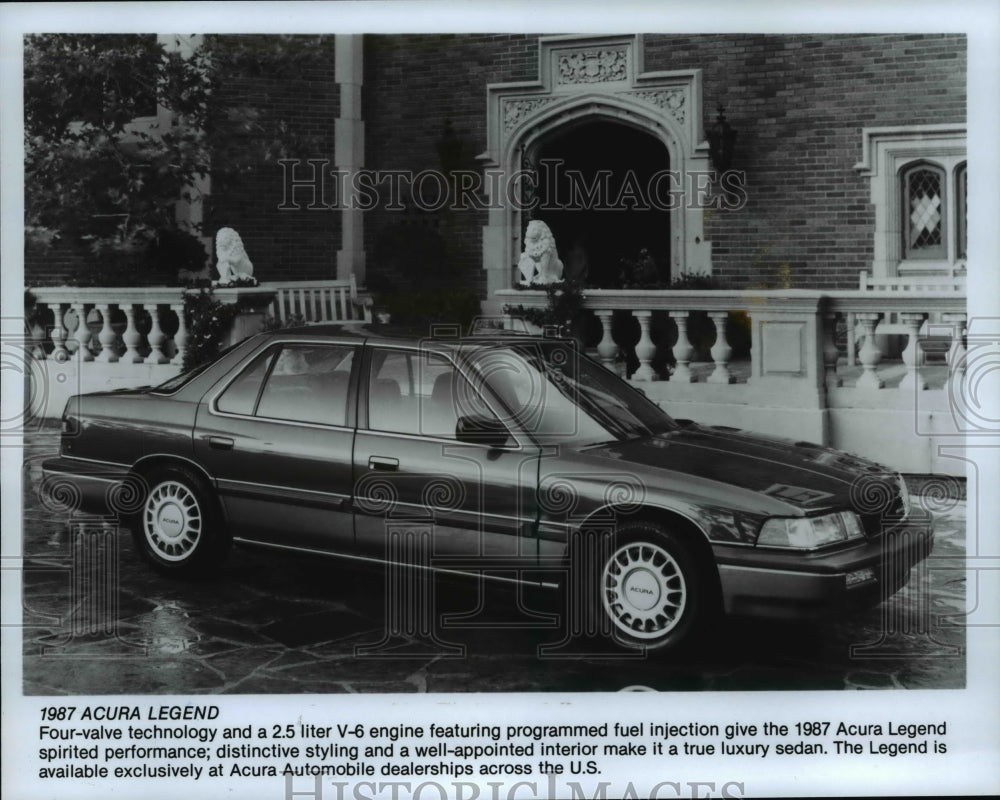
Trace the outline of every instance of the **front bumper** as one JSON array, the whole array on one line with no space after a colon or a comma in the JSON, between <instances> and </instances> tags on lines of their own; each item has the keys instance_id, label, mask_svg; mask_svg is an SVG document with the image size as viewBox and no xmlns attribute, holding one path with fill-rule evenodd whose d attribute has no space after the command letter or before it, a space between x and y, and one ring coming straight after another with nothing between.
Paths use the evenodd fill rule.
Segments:
<instances>
[{"instance_id":1,"label":"front bumper","mask_svg":"<svg viewBox=\"0 0 1000 800\"><path fill-rule=\"evenodd\" d=\"M933 521L929 517L916 520L907 520L886 528L880 536L846 548L816 552L801 552L770 549L720 547L716 551L725 610L730 614L781 619L807 619L840 616L875 606L891 597L908 582L911 568L925 559L933 550Z\"/></svg>"},{"instance_id":2,"label":"front bumper","mask_svg":"<svg viewBox=\"0 0 1000 800\"><path fill-rule=\"evenodd\" d=\"M122 509L119 499L119 492L130 471L126 466L61 456L45 460L42 464L42 474L41 491L51 496L56 507L65 506L68 511L78 511L105 516L119 513Z\"/></svg>"}]
</instances>

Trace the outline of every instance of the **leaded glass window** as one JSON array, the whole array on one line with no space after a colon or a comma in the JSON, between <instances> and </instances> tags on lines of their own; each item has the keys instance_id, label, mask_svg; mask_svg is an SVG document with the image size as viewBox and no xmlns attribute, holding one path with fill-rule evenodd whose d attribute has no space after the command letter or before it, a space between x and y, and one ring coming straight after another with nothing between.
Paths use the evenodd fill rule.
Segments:
<instances>
[{"instance_id":1,"label":"leaded glass window","mask_svg":"<svg viewBox=\"0 0 1000 800\"><path fill-rule=\"evenodd\" d=\"M904 251L907 258L943 258L945 254L945 217L944 170L930 165L922 164L905 171L903 184L905 219Z\"/></svg>"}]
</instances>

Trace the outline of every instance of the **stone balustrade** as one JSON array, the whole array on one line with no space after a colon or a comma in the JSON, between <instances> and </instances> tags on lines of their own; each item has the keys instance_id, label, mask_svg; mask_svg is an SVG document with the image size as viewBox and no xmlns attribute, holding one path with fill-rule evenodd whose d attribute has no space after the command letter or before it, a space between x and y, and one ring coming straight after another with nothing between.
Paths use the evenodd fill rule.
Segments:
<instances>
[{"instance_id":1,"label":"stone balustrade","mask_svg":"<svg viewBox=\"0 0 1000 800\"><path fill-rule=\"evenodd\" d=\"M575 332L605 365L620 373L675 416L826 443L883 460L891 453L896 464L914 471L960 471L965 465L943 464L931 442L955 432L954 386L962 381L966 319L964 294L946 289L911 294L892 290L816 291L811 290L739 291L695 290L585 290L583 304L596 321ZM508 307L543 308L547 303L544 292L529 290L497 291L494 300ZM901 358L884 359L880 333L886 329L907 339ZM905 455L906 448L919 448L920 457ZM922 355L939 355L940 365Z\"/></svg>"},{"instance_id":2,"label":"stone balustrade","mask_svg":"<svg viewBox=\"0 0 1000 800\"><path fill-rule=\"evenodd\" d=\"M36 299L37 324L32 327L33 354L36 359L62 361L73 358L84 362L171 365L182 364L187 335L183 312L184 289L180 287L149 287L145 288L107 287L39 287L31 290Z\"/></svg>"},{"instance_id":3,"label":"stone balustrade","mask_svg":"<svg viewBox=\"0 0 1000 800\"><path fill-rule=\"evenodd\" d=\"M197 291L177 287L60 287L32 287L35 305L27 334L26 354L35 365L26 365L26 373L37 384L29 388L32 417L59 417L68 397L78 393L158 384L174 376L181 370L190 333L184 315L184 293ZM358 322L371 321L353 278L333 281L287 282L250 287L220 287L213 290L213 298L241 309L223 346L258 332L270 316L282 324L302 319L305 323L335 321Z\"/></svg>"}]
</instances>

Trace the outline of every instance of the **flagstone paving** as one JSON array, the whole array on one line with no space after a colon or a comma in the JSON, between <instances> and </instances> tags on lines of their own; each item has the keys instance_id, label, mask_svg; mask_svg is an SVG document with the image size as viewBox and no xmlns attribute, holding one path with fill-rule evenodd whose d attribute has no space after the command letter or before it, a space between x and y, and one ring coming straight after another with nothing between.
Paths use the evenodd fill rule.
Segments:
<instances>
[{"instance_id":1,"label":"flagstone paving","mask_svg":"<svg viewBox=\"0 0 1000 800\"><path fill-rule=\"evenodd\" d=\"M128 533L94 520L72 525L37 500L41 460L57 450L58 431L50 427L28 435L24 453L23 685L26 695L130 694L601 691L641 688L676 691L709 690L957 688L965 686L965 503L959 482L949 497L918 493L914 500L936 511L937 535L933 556L913 574L910 584L883 606L842 621L791 625L734 619L723 621L687 654L626 658L592 640L564 640L558 625L559 598L490 586L481 602L474 587L457 579L434 579L437 624L427 630L393 630L387 619L383 574L342 562L236 549L218 577L208 581L167 579L141 563ZM520 601L534 612L530 618L518 610Z\"/></svg>"}]
</instances>

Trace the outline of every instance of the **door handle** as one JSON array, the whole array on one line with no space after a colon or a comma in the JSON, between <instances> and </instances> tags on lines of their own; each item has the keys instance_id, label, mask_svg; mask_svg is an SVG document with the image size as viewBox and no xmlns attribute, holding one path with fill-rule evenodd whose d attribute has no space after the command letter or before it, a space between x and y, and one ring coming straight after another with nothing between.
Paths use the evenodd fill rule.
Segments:
<instances>
[{"instance_id":1,"label":"door handle","mask_svg":"<svg viewBox=\"0 0 1000 800\"><path fill-rule=\"evenodd\" d=\"M234 446L234 442L233 438L220 436L209 435L204 438L206 438L210 447L214 449L227 450L232 450Z\"/></svg>"},{"instance_id":2,"label":"door handle","mask_svg":"<svg viewBox=\"0 0 1000 800\"><path fill-rule=\"evenodd\" d=\"M374 455L369 458L369 469L375 470L394 471L398 469L399 463L398 459L394 458L377 456Z\"/></svg>"}]
</instances>

